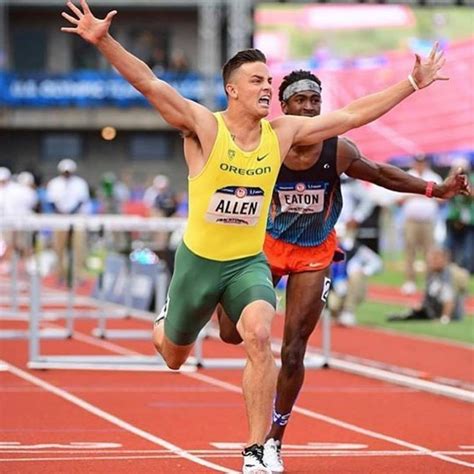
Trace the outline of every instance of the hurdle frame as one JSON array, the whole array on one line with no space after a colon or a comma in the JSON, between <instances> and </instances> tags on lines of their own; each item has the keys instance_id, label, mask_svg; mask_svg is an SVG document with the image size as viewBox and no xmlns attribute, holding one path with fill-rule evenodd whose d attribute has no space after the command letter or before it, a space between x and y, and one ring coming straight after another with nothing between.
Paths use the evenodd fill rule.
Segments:
<instances>
[{"instance_id":1,"label":"hurdle frame","mask_svg":"<svg viewBox=\"0 0 474 474\"><path fill-rule=\"evenodd\" d=\"M31 297L29 331L29 358L27 366L32 369L120 370L169 371L161 356L133 355L114 355L110 356L88 355L45 355L41 353L41 333L39 328L41 308L41 274L36 267L31 275L30 293ZM33 216L11 222L0 223L0 229L9 225L16 229L27 230L39 230L47 228L62 229L75 228L94 231L101 228L118 231L173 231L183 226L185 219L177 218L147 218L136 216L131 217L102 215L98 216ZM218 369L242 369L246 363L245 358L205 358L203 343L206 337L218 337L218 330L209 324L201 333L196 341L194 354L180 370L193 371L199 368ZM327 312L323 312L322 322L323 338L322 355L307 357L304 364L308 368L317 368L328 367L330 355L330 320ZM129 309L129 316L152 322L155 316L152 312ZM278 352L280 348L272 347L273 352ZM112 307L125 307L106 303ZM151 327L147 337L151 337Z\"/></svg>"}]
</instances>

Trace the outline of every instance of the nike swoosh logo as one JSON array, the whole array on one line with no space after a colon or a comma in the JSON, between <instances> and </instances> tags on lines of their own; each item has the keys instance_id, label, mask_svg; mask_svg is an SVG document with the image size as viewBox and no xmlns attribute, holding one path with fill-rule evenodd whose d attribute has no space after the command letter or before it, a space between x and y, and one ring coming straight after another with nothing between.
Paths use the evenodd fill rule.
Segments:
<instances>
[{"instance_id":1,"label":"nike swoosh logo","mask_svg":"<svg viewBox=\"0 0 474 474\"><path fill-rule=\"evenodd\" d=\"M256 160L259 162L260 161L261 161L267 157L269 153L268 153L264 155L259 157L259 155Z\"/></svg>"},{"instance_id":2,"label":"nike swoosh logo","mask_svg":"<svg viewBox=\"0 0 474 474\"><path fill-rule=\"evenodd\" d=\"M321 263L309 263L308 266L312 268L318 267L321 266Z\"/></svg>"}]
</instances>

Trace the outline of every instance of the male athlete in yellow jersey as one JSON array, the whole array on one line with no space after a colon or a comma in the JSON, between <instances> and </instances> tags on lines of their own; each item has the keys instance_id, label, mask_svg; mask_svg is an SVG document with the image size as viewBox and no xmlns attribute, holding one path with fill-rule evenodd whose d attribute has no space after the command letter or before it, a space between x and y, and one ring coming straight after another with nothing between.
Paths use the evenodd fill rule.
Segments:
<instances>
[{"instance_id":1,"label":"male athlete in yellow jersey","mask_svg":"<svg viewBox=\"0 0 474 474\"><path fill-rule=\"evenodd\" d=\"M224 85L228 100L228 109L215 115L201 105L184 98L168 84L156 77L147 65L124 49L109 33L109 28L116 11L110 11L104 19L94 17L85 0L81 0L82 10L68 1L71 13L61 13L73 26L62 28L65 32L77 34L95 46L131 85L144 95L170 125L182 131L184 138L184 153L189 172L189 220L183 243L177 252L175 269L169 291L167 303L155 325L153 336L154 344L170 368L177 369L186 361L200 330L209 319L217 304L221 303L242 337L247 355L247 363L243 376L243 389L250 431L247 446L244 450L243 473L271 473L263 461L263 445L271 418L276 379L276 368L270 345L270 329L275 310L275 297L270 272L262 252L266 221L273 188L281 162L293 146L317 143L377 119L415 91L443 78L438 72L444 63L443 55L436 44L425 62L417 58L412 72L408 78L382 91L355 101L343 109L317 117L281 116L270 122L266 121L272 96L271 77L263 54L257 50L241 51L228 61L223 68Z\"/></svg>"}]
</instances>

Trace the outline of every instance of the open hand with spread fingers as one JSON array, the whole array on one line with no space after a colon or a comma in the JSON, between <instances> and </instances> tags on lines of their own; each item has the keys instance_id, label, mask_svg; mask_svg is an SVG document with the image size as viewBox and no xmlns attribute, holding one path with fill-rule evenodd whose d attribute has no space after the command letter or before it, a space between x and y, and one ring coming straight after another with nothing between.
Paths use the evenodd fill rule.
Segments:
<instances>
[{"instance_id":1,"label":"open hand with spread fingers","mask_svg":"<svg viewBox=\"0 0 474 474\"><path fill-rule=\"evenodd\" d=\"M463 168L459 168L451 173L447 177L442 184L438 185L438 189L435 197L443 199L448 199L460 194L460 195L471 196L471 189L469 181L467 176Z\"/></svg>"},{"instance_id":2,"label":"open hand with spread fingers","mask_svg":"<svg viewBox=\"0 0 474 474\"><path fill-rule=\"evenodd\" d=\"M62 27L61 31L69 33L77 34L87 41L95 45L103 38L107 35L111 23L113 18L117 13L117 10L110 11L104 19L95 18L92 13L86 1L87 0L80 0L82 10L71 1L66 2L73 15L62 11L62 16L76 27Z\"/></svg>"},{"instance_id":3,"label":"open hand with spread fingers","mask_svg":"<svg viewBox=\"0 0 474 474\"><path fill-rule=\"evenodd\" d=\"M416 61L411 75L415 81L418 88L421 89L426 87L438 80L446 80L450 79L446 76L441 75L441 69L446 61L444 53L440 48L438 42L436 42L427 58L422 60L420 56L416 53Z\"/></svg>"}]
</instances>

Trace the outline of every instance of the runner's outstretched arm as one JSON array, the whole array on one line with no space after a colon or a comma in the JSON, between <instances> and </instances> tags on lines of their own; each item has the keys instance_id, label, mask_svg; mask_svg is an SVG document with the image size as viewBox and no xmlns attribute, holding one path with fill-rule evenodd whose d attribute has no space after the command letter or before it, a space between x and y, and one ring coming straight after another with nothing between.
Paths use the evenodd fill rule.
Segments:
<instances>
[{"instance_id":1,"label":"runner's outstretched arm","mask_svg":"<svg viewBox=\"0 0 474 474\"><path fill-rule=\"evenodd\" d=\"M94 16L85 0L80 0L82 10L69 0L67 5L73 14L62 12L62 16L74 26L61 28L61 31L79 35L85 40L95 45L106 58L131 85L144 95L170 125L185 132L196 132L197 123L202 123L203 119L212 120L212 114L204 107L183 97L167 83L157 78L147 65L124 48L110 35L109 30L113 17L117 14L116 10L110 11L103 20Z\"/></svg>"},{"instance_id":2,"label":"runner's outstretched arm","mask_svg":"<svg viewBox=\"0 0 474 474\"><path fill-rule=\"evenodd\" d=\"M338 170L345 173L350 177L363 180L397 192L421 194L425 194L427 189L428 182L412 175L394 166L388 164L373 162L362 155L356 145L350 140L346 138L342 138L339 142L339 146L338 154L340 157L339 162L343 164L341 169L338 165ZM448 199L458 194L470 196L470 184L468 179L462 168L460 168L452 173L440 184L433 184L432 196L437 198Z\"/></svg>"},{"instance_id":3,"label":"runner's outstretched arm","mask_svg":"<svg viewBox=\"0 0 474 474\"><path fill-rule=\"evenodd\" d=\"M402 80L398 83L379 92L363 97L352 102L344 108L312 118L297 116L284 116L276 118L272 123L279 133L284 149L289 145L309 145L317 143L333 136L340 135L354 128L370 123L386 113L414 92L415 88L420 89L427 87L435 81L449 79L440 74L440 70L446 61L436 42L427 59L422 61L417 54L415 64L409 79Z\"/></svg>"}]
</instances>

